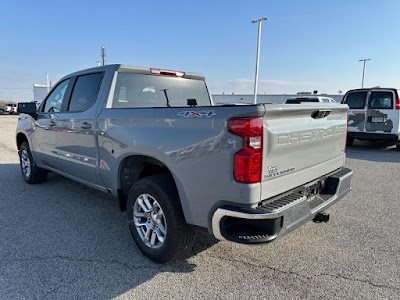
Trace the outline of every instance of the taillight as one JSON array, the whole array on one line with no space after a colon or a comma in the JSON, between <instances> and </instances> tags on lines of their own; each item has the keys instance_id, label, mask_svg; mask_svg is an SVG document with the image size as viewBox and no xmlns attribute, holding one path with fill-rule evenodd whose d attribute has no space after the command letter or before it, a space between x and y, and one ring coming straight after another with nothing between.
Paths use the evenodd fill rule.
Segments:
<instances>
[{"instance_id":1,"label":"taillight","mask_svg":"<svg viewBox=\"0 0 400 300\"><path fill-rule=\"evenodd\" d=\"M183 77L185 74L185 72L179 71L168 70L160 69L150 68L150 72L154 75L166 75L170 76Z\"/></svg>"},{"instance_id":2,"label":"taillight","mask_svg":"<svg viewBox=\"0 0 400 300\"><path fill-rule=\"evenodd\" d=\"M400 98L399 98L397 99L396 100L396 109L400 109Z\"/></svg>"},{"instance_id":3,"label":"taillight","mask_svg":"<svg viewBox=\"0 0 400 300\"><path fill-rule=\"evenodd\" d=\"M344 104L344 97L341 101L341 104Z\"/></svg>"},{"instance_id":4,"label":"taillight","mask_svg":"<svg viewBox=\"0 0 400 300\"><path fill-rule=\"evenodd\" d=\"M234 161L233 170L234 178L237 182L244 183L254 183L261 182L262 170L263 130L263 121L262 117L254 117L250 118L234 118L228 121L228 130L233 134L240 136L243 142L241 150L234 154Z\"/></svg>"}]
</instances>

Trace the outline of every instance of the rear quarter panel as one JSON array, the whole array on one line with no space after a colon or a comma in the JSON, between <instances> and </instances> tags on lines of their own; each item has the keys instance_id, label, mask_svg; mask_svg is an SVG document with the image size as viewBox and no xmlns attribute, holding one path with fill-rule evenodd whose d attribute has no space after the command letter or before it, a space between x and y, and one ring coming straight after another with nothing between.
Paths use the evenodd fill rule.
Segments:
<instances>
[{"instance_id":1,"label":"rear quarter panel","mask_svg":"<svg viewBox=\"0 0 400 300\"><path fill-rule=\"evenodd\" d=\"M205 227L208 225L209 214L218 203L225 201L236 202L244 205L258 202L260 198L260 184L245 185L236 183L233 178L233 155L242 145L242 139L227 132L227 121L233 117L263 116L264 106L257 106L173 108L105 109L101 114L98 121L98 138L100 158L100 178L106 186L115 190L119 187L118 176L119 167L124 158L134 155L141 155L154 158L166 165L172 173L177 185L186 220L188 223ZM206 113L200 117L190 112L212 111L208 117Z\"/></svg>"}]
</instances>

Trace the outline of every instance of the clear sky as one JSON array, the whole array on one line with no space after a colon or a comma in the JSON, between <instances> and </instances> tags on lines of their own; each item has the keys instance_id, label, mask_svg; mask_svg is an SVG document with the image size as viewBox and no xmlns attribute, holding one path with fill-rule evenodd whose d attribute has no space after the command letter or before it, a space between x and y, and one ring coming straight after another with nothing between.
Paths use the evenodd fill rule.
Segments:
<instances>
[{"instance_id":1,"label":"clear sky","mask_svg":"<svg viewBox=\"0 0 400 300\"><path fill-rule=\"evenodd\" d=\"M316 90L327 93L336 93L361 86L362 65L358 58L372 58L367 64L365 86L387 86L400 88L400 0L328 1L324 0L204 1L118 1L83 0L66 2L54 1L1 1L0 10L0 99L24 101L33 99L32 83L46 84L45 73L49 73L53 84L63 76L74 71L94 66L99 58L101 44L107 47L107 63L124 63L136 65L197 72L205 74L211 93L253 93L257 34L257 26L249 21L265 16L271 19L263 23L260 60L259 93L292 93Z\"/></svg>"}]
</instances>

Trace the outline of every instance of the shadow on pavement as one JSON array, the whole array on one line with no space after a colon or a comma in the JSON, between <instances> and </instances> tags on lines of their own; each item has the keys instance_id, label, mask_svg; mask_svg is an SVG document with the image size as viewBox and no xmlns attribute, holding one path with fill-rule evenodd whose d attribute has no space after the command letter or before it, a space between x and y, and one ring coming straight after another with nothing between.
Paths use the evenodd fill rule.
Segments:
<instances>
[{"instance_id":1,"label":"shadow on pavement","mask_svg":"<svg viewBox=\"0 0 400 300\"><path fill-rule=\"evenodd\" d=\"M79 184L55 174L50 173L47 181L37 185L29 185L22 179L18 164L0 164L0 183L2 190L0 197L0 299L21 298L53 298L58 297L108 299L122 294L152 279L159 274L165 272L191 273L197 266L187 262L190 257L203 251L215 244L216 240L208 234L199 232L198 240L185 256L168 265L157 265L143 256L134 243L126 223L126 214L119 211L118 202L114 197Z\"/></svg>"},{"instance_id":2,"label":"shadow on pavement","mask_svg":"<svg viewBox=\"0 0 400 300\"><path fill-rule=\"evenodd\" d=\"M365 160L379 162L400 162L400 151L396 151L396 147L393 143L383 142L358 141L357 139L352 146L347 146L346 157L354 159Z\"/></svg>"}]
</instances>

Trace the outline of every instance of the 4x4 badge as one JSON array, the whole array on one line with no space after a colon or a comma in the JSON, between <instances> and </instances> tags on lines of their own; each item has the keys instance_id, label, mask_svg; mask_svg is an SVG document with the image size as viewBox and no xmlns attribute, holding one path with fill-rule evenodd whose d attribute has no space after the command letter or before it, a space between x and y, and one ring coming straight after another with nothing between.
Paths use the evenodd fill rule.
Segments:
<instances>
[{"instance_id":1,"label":"4x4 badge","mask_svg":"<svg viewBox=\"0 0 400 300\"><path fill-rule=\"evenodd\" d=\"M183 111L178 113L179 116L188 117L200 117L200 118L205 116L206 117L210 117L217 114L213 111L215 110L204 110L202 111Z\"/></svg>"}]
</instances>

